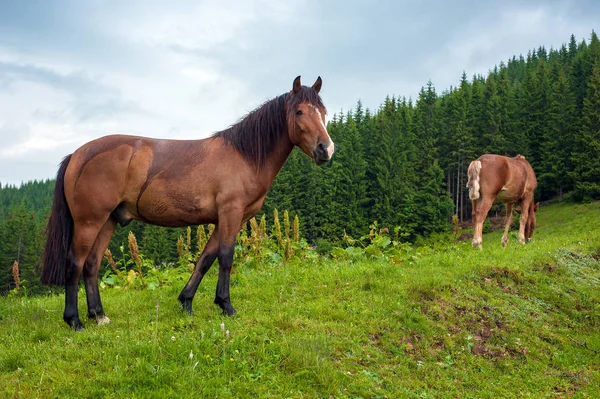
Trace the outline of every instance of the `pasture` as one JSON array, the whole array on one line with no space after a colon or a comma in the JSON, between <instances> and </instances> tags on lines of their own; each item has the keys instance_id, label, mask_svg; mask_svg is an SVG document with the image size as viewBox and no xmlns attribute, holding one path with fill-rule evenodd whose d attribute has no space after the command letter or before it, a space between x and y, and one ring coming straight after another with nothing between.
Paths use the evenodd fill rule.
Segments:
<instances>
[{"instance_id":1,"label":"pasture","mask_svg":"<svg viewBox=\"0 0 600 399\"><path fill-rule=\"evenodd\" d=\"M600 398L600 202L589 204L555 204L539 208L533 241L520 246L515 230L511 231L507 248L500 246L502 230L484 235L483 250L472 249L470 241L434 244L410 251L400 263L368 258L350 261L321 258L301 263L235 268L231 278L231 295L238 313L228 318L212 303L218 272L214 267L206 276L195 297L193 315L183 314L177 297L190 275L186 272L157 290L101 288L104 308L112 323L101 327L88 320L84 332L70 330L63 321L64 294L46 297L0 298L0 396L17 398L92 397L323 398L537 398L549 397ZM78 309L86 315L85 290L80 285Z\"/></svg>"}]
</instances>

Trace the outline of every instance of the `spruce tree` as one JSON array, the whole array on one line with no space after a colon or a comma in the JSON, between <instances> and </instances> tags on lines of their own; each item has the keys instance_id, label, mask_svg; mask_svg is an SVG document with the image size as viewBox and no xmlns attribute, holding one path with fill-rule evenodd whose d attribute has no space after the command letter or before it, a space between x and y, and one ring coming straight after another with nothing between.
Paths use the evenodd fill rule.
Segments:
<instances>
[{"instance_id":1,"label":"spruce tree","mask_svg":"<svg viewBox=\"0 0 600 399\"><path fill-rule=\"evenodd\" d=\"M582 123L580 131L576 139L576 146L572 158L574 166L574 172L571 174L574 179L576 197L581 200L600 199L600 89L600 61L592 69L592 74L587 87L587 94L583 103Z\"/></svg>"},{"instance_id":2,"label":"spruce tree","mask_svg":"<svg viewBox=\"0 0 600 399\"><path fill-rule=\"evenodd\" d=\"M392 148L393 144L394 115L395 107L395 101L387 97L383 106L376 119L376 129L374 133L374 141L371 146L373 164L371 165L375 177L370 186L371 197L373 202L373 213L372 217L381 225L389 226L394 223L393 198L397 195L394 177L394 161Z\"/></svg>"},{"instance_id":3,"label":"spruce tree","mask_svg":"<svg viewBox=\"0 0 600 399\"><path fill-rule=\"evenodd\" d=\"M367 167L362 146L362 140L353 115L349 113L338 140L339 148L332 162L334 193L331 210L335 215L333 237L341 237L344 231L351 236L358 236L363 235L368 226L368 220L364 218L363 208L366 197L366 182L364 178Z\"/></svg>"},{"instance_id":4,"label":"spruce tree","mask_svg":"<svg viewBox=\"0 0 600 399\"><path fill-rule=\"evenodd\" d=\"M572 169L570 155L572 151L574 138L578 129L575 118L575 100L569 85L569 81L564 69L558 61L552 65L551 78L552 83L549 94L549 107L547 116L549 121L545 136L541 138L541 145L542 161L538 171L539 181L542 194L540 199L547 199L558 195L561 201L565 191L571 190L571 181L566 172Z\"/></svg>"},{"instance_id":5,"label":"spruce tree","mask_svg":"<svg viewBox=\"0 0 600 399\"><path fill-rule=\"evenodd\" d=\"M415 115L413 121L413 130L415 135L417 146L417 158L415 168L420 175L423 175L432 163L438 159L438 140L440 127L438 113L438 97L432 82L428 81L426 89L422 88L415 106Z\"/></svg>"},{"instance_id":6,"label":"spruce tree","mask_svg":"<svg viewBox=\"0 0 600 399\"><path fill-rule=\"evenodd\" d=\"M454 193L455 213L462 221L465 217L465 191L464 187L466 183L465 179L466 175L466 170L471 160L476 159L476 154L474 146L473 130L469 122L469 117L471 101L471 86L468 81L464 71L461 80L460 89L454 94L455 100L451 113L452 123L450 124L452 133L451 140L452 144L449 149L449 154L453 160L456 179Z\"/></svg>"},{"instance_id":7,"label":"spruce tree","mask_svg":"<svg viewBox=\"0 0 600 399\"><path fill-rule=\"evenodd\" d=\"M505 121L504 118L501 99L497 91L497 84L491 73L486 80L484 95L485 110L483 116L485 122L485 126L479 143L480 147L484 153L491 153L504 155L504 150L506 146L506 137L503 130Z\"/></svg>"},{"instance_id":8,"label":"spruce tree","mask_svg":"<svg viewBox=\"0 0 600 399\"><path fill-rule=\"evenodd\" d=\"M151 225L147 225L144 229L141 239L141 250L146 258L152 260L155 265L159 266L164 263L166 264L178 261L173 252L174 243L169 236L168 228Z\"/></svg>"},{"instance_id":9,"label":"spruce tree","mask_svg":"<svg viewBox=\"0 0 600 399\"><path fill-rule=\"evenodd\" d=\"M424 179L424 186L415 194L415 212L412 216L419 222L415 224L413 234L426 237L432 233L446 230L449 225L449 219L452 212L453 204L448 192L444 188L444 172L435 160L434 162L426 171Z\"/></svg>"}]
</instances>

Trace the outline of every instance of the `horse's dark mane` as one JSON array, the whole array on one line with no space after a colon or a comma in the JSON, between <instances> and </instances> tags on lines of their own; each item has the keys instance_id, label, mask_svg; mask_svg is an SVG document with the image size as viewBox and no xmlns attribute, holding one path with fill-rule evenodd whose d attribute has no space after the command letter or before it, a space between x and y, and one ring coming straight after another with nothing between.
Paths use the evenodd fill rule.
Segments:
<instances>
[{"instance_id":1,"label":"horse's dark mane","mask_svg":"<svg viewBox=\"0 0 600 399\"><path fill-rule=\"evenodd\" d=\"M262 167L269 156L276 147L281 136L288 133L289 126L293 126L295 118L295 111L298 104L306 102L317 107L322 112L327 112L318 93L310 87L302 86L297 94L286 93L264 103L228 128L215 133L212 137L220 137L228 144L234 147L248 160L258 167Z\"/></svg>"}]
</instances>

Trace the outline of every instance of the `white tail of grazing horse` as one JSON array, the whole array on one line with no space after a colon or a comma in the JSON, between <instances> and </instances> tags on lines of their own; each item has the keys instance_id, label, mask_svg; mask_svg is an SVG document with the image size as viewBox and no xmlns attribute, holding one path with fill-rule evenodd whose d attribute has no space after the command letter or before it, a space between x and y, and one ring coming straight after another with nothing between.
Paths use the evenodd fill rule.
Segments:
<instances>
[{"instance_id":1,"label":"white tail of grazing horse","mask_svg":"<svg viewBox=\"0 0 600 399\"><path fill-rule=\"evenodd\" d=\"M480 198L480 184L479 177L482 165L480 160L476 160L471 162L468 168L468 177L467 188L469 188L469 198L472 200L476 200Z\"/></svg>"}]
</instances>

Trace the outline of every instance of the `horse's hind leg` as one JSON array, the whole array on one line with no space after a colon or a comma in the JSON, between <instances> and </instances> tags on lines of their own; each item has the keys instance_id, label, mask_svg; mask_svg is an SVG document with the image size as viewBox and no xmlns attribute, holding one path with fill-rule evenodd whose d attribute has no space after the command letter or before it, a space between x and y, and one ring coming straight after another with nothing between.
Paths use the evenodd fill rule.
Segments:
<instances>
[{"instance_id":1,"label":"horse's hind leg","mask_svg":"<svg viewBox=\"0 0 600 399\"><path fill-rule=\"evenodd\" d=\"M78 309L78 291L79 279L86 259L101 228L101 223L99 226L92 223L74 223L73 239L66 272L65 287L65 308L63 316L64 321L76 330L80 330L85 327L80 320Z\"/></svg>"},{"instance_id":2,"label":"horse's hind leg","mask_svg":"<svg viewBox=\"0 0 600 399\"><path fill-rule=\"evenodd\" d=\"M505 228L504 233L502 237L502 247L506 247L508 240L508 233L512 224L513 220L513 211L512 213L513 204L511 203L507 203L506 206Z\"/></svg>"},{"instance_id":3,"label":"horse's hind leg","mask_svg":"<svg viewBox=\"0 0 600 399\"><path fill-rule=\"evenodd\" d=\"M493 202L493 198L490 199L482 194L479 200L474 200L473 212L474 233L472 243L472 247L481 249L482 245L482 236L483 224L485 220Z\"/></svg>"},{"instance_id":4,"label":"horse's hind leg","mask_svg":"<svg viewBox=\"0 0 600 399\"><path fill-rule=\"evenodd\" d=\"M88 314L88 318L94 318L99 325L108 324L110 320L104 313L100 297L98 285L98 275L99 269L103 255L109 243L116 226L116 220L110 217L106 222L100 231L86 260L83 269L83 276L85 285Z\"/></svg>"},{"instance_id":5,"label":"horse's hind leg","mask_svg":"<svg viewBox=\"0 0 600 399\"><path fill-rule=\"evenodd\" d=\"M183 310L190 314L192 313L192 301L199 285L207 271L208 271L216 259L218 251L218 228L214 230L197 262L196 266L186 285L180 294L178 298Z\"/></svg>"},{"instance_id":6,"label":"horse's hind leg","mask_svg":"<svg viewBox=\"0 0 600 399\"><path fill-rule=\"evenodd\" d=\"M472 245L473 247L480 246L481 242L482 241L476 241L476 237L475 234L477 227L477 216L478 206L480 202L480 200L472 200L472 221L474 232L473 240L472 241Z\"/></svg>"},{"instance_id":7,"label":"horse's hind leg","mask_svg":"<svg viewBox=\"0 0 600 399\"><path fill-rule=\"evenodd\" d=\"M79 278L81 271L81 267L78 266L76 261L74 259L73 252L72 249L67 259L65 282L65 306L63 316L63 320L71 327L76 330L82 330L84 327L79 318L77 304L78 306L78 288Z\"/></svg>"}]
</instances>

